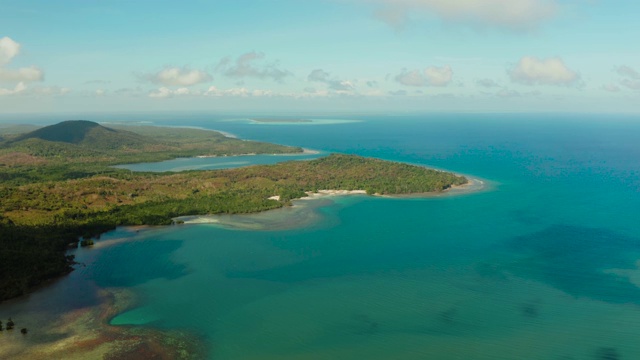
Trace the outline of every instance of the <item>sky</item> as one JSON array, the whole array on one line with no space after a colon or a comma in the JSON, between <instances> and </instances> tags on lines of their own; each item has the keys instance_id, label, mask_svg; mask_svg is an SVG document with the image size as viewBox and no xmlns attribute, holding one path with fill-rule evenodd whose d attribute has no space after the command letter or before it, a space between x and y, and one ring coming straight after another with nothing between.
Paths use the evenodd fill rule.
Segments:
<instances>
[{"instance_id":1,"label":"sky","mask_svg":"<svg viewBox=\"0 0 640 360\"><path fill-rule=\"evenodd\" d=\"M276 114L313 113L497 112L561 112L640 113L640 2L628 0L189 0L179 1L149 0L57 0L1 0L0 5L0 113L168 111L210 111Z\"/></svg>"}]
</instances>

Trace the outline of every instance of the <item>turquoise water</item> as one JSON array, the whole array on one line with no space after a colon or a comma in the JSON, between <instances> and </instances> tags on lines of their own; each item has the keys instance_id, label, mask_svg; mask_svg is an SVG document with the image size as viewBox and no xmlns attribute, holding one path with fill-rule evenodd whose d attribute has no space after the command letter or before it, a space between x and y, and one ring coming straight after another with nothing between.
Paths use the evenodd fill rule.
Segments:
<instances>
[{"instance_id":1,"label":"turquoise water","mask_svg":"<svg viewBox=\"0 0 640 360\"><path fill-rule=\"evenodd\" d=\"M279 162L295 160L308 160L327 155L321 152L313 152L308 154L262 155L242 155L238 156L206 157L182 158L153 163L144 163L120 165L114 167L135 171L144 172L176 172L188 170L212 170L234 168L256 165L274 164Z\"/></svg>"},{"instance_id":2,"label":"turquoise water","mask_svg":"<svg viewBox=\"0 0 640 360\"><path fill-rule=\"evenodd\" d=\"M89 265L25 301L10 305L18 312L43 306L44 298L56 312L90 303L92 290L101 287L128 287L145 299L139 307L114 317L111 324L186 329L202 336L210 347L210 359L640 359L637 336L640 325L640 161L640 121L631 117L560 115L445 115L393 117L356 117L357 122L322 126L258 125L196 115L181 118L181 123L232 132L239 137L409 162L447 169L488 180L487 190L464 195L423 199L397 199L348 196L299 203L295 208L244 217L226 217L221 223L156 228L138 233L126 228L106 235L95 250L80 249L77 256ZM169 119L157 124L177 125ZM245 224L230 227L223 223Z\"/></svg>"}]
</instances>

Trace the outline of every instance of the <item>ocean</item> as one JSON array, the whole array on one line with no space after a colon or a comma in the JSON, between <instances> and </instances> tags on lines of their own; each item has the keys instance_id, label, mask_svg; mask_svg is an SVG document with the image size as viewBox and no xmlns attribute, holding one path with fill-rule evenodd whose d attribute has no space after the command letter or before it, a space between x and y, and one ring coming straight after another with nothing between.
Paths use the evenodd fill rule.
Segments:
<instances>
[{"instance_id":1,"label":"ocean","mask_svg":"<svg viewBox=\"0 0 640 360\"><path fill-rule=\"evenodd\" d=\"M123 310L108 321L114 326L177 330L193 334L205 344L209 359L551 359L640 359L640 157L640 118L622 115L534 114L450 114L320 117L309 123L260 124L242 118L201 114L174 114L122 117L163 126L193 126L224 131L242 138L304 147L325 153L340 152L423 165L464 174L485 183L482 191L426 198L384 198L355 195L297 202L295 207L261 214L219 217L213 222L144 229L123 228L104 235L94 249L78 249L75 256L87 266L25 298L0 305L0 317L21 317L45 327L65 314L97 304L99 289L126 289L140 299L134 308ZM22 341L26 347L52 340L35 332ZM107 121L113 118L97 116L88 120ZM183 166L172 162L166 169Z\"/></svg>"}]
</instances>

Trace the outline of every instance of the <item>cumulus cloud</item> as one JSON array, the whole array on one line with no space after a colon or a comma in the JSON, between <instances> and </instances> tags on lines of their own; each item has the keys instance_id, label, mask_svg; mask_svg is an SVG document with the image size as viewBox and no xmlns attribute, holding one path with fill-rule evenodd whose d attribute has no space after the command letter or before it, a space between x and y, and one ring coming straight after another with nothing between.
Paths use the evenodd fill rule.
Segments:
<instances>
[{"instance_id":1,"label":"cumulus cloud","mask_svg":"<svg viewBox=\"0 0 640 360\"><path fill-rule=\"evenodd\" d=\"M148 96L152 98L168 98L176 96L197 95L201 92L191 90L185 87L183 87L173 90L169 88L165 87L161 87L156 90L153 90L149 92Z\"/></svg>"},{"instance_id":2,"label":"cumulus cloud","mask_svg":"<svg viewBox=\"0 0 640 360\"><path fill-rule=\"evenodd\" d=\"M135 88L122 88L116 89L113 93L119 96L123 96L134 97L144 96L145 92L142 88L142 87L139 86Z\"/></svg>"},{"instance_id":3,"label":"cumulus cloud","mask_svg":"<svg viewBox=\"0 0 640 360\"><path fill-rule=\"evenodd\" d=\"M43 71L36 67L32 66L31 67L15 69L10 69L0 68L0 80L6 82L27 82L42 81L44 77Z\"/></svg>"},{"instance_id":4,"label":"cumulus cloud","mask_svg":"<svg viewBox=\"0 0 640 360\"><path fill-rule=\"evenodd\" d=\"M568 68L560 58L538 59L540 58L529 56L525 56L514 66L507 70L509 76L512 82L528 85L545 85L568 86L578 85L580 77L576 72Z\"/></svg>"},{"instance_id":5,"label":"cumulus cloud","mask_svg":"<svg viewBox=\"0 0 640 360\"><path fill-rule=\"evenodd\" d=\"M19 54L21 45L10 38L5 36L6 37L0 38L0 65L4 65L9 63L13 58Z\"/></svg>"},{"instance_id":6,"label":"cumulus cloud","mask_svg":"<svg viewBox=\"0 0 640 360\"><path fill-rule=\"evenodd\" d=\"M168 86L182 86L182 87L195 85L201 83L212 81L211 75L206 72L199 70L194 70L187 67L168 67L154 74L148 74L138 75L142 79L157 84Z\"/></svg>"},{"instance_id":7,"label":"cumulus cloud","mask_svg":"<svg viewBox=\"0 0 640 360\"><path fill-rule=\"evenodd\" d=\"M395 80L400 83L407 86L426 86L427 82L426 78L420 70L412 70L410 71L404 70L394 78Z\"/></svg>"},{"instance_id":8,"label":"cumulus cloud","mask_svg":"<svg viewBox=\"0 0 640 360\"><path fill-rule=\"evenodd\" d=\"M215 86L211 86L204 94L205 96L222 97L226 96L237 97L269 97L276 96L273 91L269 90L258 89L250 90L244 87L237 88L223 89L219 89Z\"/></svg>"},{"instance_id":9,"label":"cumulus cloud","mask_svg":"<svg viewBox=\"0 0 640 360\"><path fill-rule=\"evenodd\" d=\"M0 38L0 82L9 82L14 83L27 82L42 81L44 77L43 71L34 66L15 69L7 68L6 65L9 65L14 58L20 53L21 45L10 38L5 36L6 37Z\"/></svg>"},{"instance_id":10,"label":"cumulus cloud","mask_svg":"<svg viewBox=\"0 0 640 360\"><path fill-rule=\"evenodd\" d=\"M307 77L307 81L325 82L329 81L330 74L327 72L321 69L314 69Z\"/></svg>"},{"instance_id":11,"label":"cumulus cloud","mask_svg":"<svg viewBox=\"0 0 640 360\"><path fill-rule=\"evenodd\" d=\"M20 82L12 89L8 89L0 88L0 96L15 95L23 92L27 89L24 83Z\"/></svg>"},{"instance_id":12,"label":"cumulus cloud","mask_svg":"<svg viewBox=\"0 0 640 360\"><path fill-rule=\"evenodd\" d=\"M5 95L20 95L43 96L63 96L68 94L72 91L70 88L53 86L49 87L36 87L28 88L24 82L20 82L12 89L6 89L0 88L0 96Z\"/></svg>"},{"instance_id":13,"label":"cumulus cloud","mask_svg":"<svg viewBox=\"0 0 640 360\"><path fill-rule=\"evenodd\" d=\"M354 90L355 86L353 82L348 80L344 80L332 78L330 74L322 69L314 69L307 77L307 81L314 82L323 83L327 85L329 89L334 90L338 92L349 92Z\"/></svg>"},{"instance_id":14,"label":"cumulus cloud","mask_svg":"<svg viewBox=\"0 0 640 360\"><path fill-rule=\"evenodd\" d=\"M377 17L394 27L399 28L411 19L434 16L444 21L466 24L476 27L490 27L520 31L526 31L537 27L542 23L556 15L559 10L558 0L431 0L366 0L379 5L381 9L377 12Z\"/></svg>"},{"instance_id":15,"label":"cumulus cloud","mask_svg":"<svg viewBox=\"0 0 640 360\"><path fill-rule=\"evenodd\" d=\"M435 86L440 87L447 86L452 80L453 76L453 72L450 66L437 67L433 66L425 68L423 71L417 70L403 70L400 74L396 75L395 80L401 84L407 86L414 86L418 87L425 86Z\"/></svg>"},{"instance_id":16,"label":"cumulus cloud","mask_svg":"<svg viewBox=\"0 0 640 360\"><path fill-rule=\"evenodd\" d=\"M264 53L254 52L249 52L239 56L239 57L234 60L228 57L221 60L216 67L216 70L221 72L224 76L235 78L247 78L270 79L278 82L282 82L287 77L291 75L289 71L279 68L279 63L264 63L263 61L266 57Z\"/></svg>"}]
</instances>

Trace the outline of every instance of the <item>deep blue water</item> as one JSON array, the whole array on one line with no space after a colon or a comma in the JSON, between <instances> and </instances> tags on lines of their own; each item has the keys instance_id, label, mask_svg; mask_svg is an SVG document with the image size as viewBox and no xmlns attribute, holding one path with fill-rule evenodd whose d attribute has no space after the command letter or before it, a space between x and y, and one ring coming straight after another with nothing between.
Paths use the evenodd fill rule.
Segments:
<instances>
[{"instance_id":1,"label":"deep blue water","mask_svg":"<svg viewBox=\"0 0 640 360\"><path fill-rule=\"evenodd\" d=\"M222 130L244 138L414 163L463 173L487 181L486 191L464 195L423 199L385 199L360 196L334 198L322 207L299 207L314 220L298 223L303 217L277 211L238 221L260 222L263 230L242 230L207 224L158 229L138 235L123 230L104 236L104 242L127 235L136 240L78 253L91 264L42 292L55 303L63 304L73 281L88 281L99 287L127 287L142 295L146 303L113 319L113 324L188 329L202 335L211 346L211 359L634 359L639 358L640 298L640 117L597 115L506 114L351 117L359 122L300 125L264 125L201 115L139 117L161 125L187 125ZM11 306L25 310L40 304L36 293L29 301ZM290 229L268 229L269 222L288 222Z\"/></svg>"}]
</instances>

